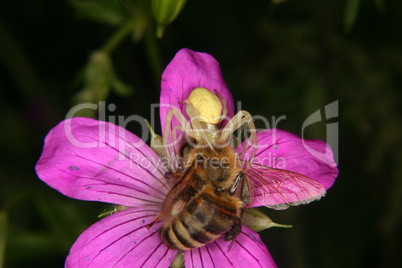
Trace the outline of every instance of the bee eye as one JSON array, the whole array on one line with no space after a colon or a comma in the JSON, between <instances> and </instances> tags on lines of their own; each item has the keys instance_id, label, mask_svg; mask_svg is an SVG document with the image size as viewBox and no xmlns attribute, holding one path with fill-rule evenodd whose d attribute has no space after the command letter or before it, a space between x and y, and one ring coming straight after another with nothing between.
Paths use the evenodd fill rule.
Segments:
<instances>
[{"instance_id":1,"label":"bee eye","mask_svg":"<svg viewBox=\"0 0 402 268\"><path fill-rule=\"evenodd\" d=\"M234 183L229 190L229 194L233 195L237 188L239 184L240 180L241 179L243 174L241 173L239 173L236 178L234 182Z\"/></svg>"}]
</instances>

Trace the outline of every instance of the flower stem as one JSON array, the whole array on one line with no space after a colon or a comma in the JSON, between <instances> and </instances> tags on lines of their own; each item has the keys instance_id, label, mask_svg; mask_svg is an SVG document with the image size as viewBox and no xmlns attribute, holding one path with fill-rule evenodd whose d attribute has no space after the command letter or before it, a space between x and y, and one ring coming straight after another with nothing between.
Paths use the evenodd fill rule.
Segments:
<instances>
[{"instance_id":1,"label":"flower stem","mask_svg":"<svg viewBox=\"0 0 402 268\"><path fill-rule=\"evenodd\" d=\"M131 19L116 31L111 37L104 45L101 49L100 51L106 54L110 54L133 30L135 25L138 23L138 19Z\"/></svg>"},{"instance_id":2,"label":"flower stem","mask_svg":"<svg viewBox=\"0 0 402 268\"><path fill-rule=\"evenodd\" d=\"M161 54L158 47L157 40L152 29L149 29L152 27L150 27L145 34L144 45L145 43L145 51L148 62L149 62L154 80L155 81L160 81L161 76L163 71L163 66L162 61ZM159 82L155 85L159 88Z\"/></svg>"},{"instance_id":3,"label":"flower stem","mask_svg":"<svg viewBox=\"0 0 402 268\"><path fill-rule=\"evenodd\" d=\"M164 31L165 27L163 26L157 26L156 35L160 40L163 36Z\"/></svg>"}]
</instances>

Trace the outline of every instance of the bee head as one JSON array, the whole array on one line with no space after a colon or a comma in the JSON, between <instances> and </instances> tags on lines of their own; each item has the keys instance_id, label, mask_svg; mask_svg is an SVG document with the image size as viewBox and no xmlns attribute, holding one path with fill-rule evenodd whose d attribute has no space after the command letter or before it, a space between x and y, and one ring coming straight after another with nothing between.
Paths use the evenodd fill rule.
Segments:
<instances>
[{"instance_id":1,"label":"bee head","mask_svg":"<svg viewBox=\"0 0 402 268\"><path fill-rule=\"evenodd\" d=\"M211 149L207 148L200 150L195 150L194 164L196 168L196 175L200 180L210 184L219 192L228 191L233 184L235 180L237 175L241 170L239 165L238 165L236 156L234 150L230 147L225 147L221 148L213 148L216 150L212 151Z\"/></svg>"}]
</instances>

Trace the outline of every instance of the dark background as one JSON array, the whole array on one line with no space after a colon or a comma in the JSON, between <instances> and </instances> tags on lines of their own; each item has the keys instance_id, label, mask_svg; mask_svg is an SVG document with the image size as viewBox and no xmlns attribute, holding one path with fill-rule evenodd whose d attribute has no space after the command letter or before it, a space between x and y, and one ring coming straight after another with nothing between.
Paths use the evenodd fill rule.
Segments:
<instances>
[{"instance_id":1,"label":"dark background","mask_svg":"<svg viewBox=\"0 0 402 268\"><path fill-rule=\"evenodd\" d=\"M269 229L260 233L279 267L401 267L402 165L401 135L402 30L397 27L401 19L402 1L383 1L385 9L380 9L376 0L361 1L355 23L348 33L344 28L346 1L326 0L290 0L277 6L266 0L244 1L189 1L176 20L166 28L163 39L155 39L155 25L150 14L149 24L140 40L136 41L127 38L111 53L116 75L135 90L127 97L112 90L108 95L106 102L116 104L117 110L109 115L138 115L150 118L150 104L159 102L161 72L179 49L185 47L212 54L220 63L224 77L236 101L241 101L244 110L267 117L286 115L286 120L280 122L278 127L300 135L303 122L309 115L334 101L339 100L339 117L316 124L308 129L307 137L326 139L325 123L339 123L339 177L324 199L305 206L293 207L283 211L266 211L275 222L294 225L292 229ZM97 216L105 209L105 204L73 200L63 196L40 181L33 168L40 155L46 133L64 118L69 109L80 101L73 97L84 87L80 75L91 53L101 47L119 27L83 19L69 1L20 0L2 3L0 13L0 255L4 253L3 267L61 267L70 247L81 232L97 220ZM134 124L127 127L138 135L139 128Z\"/></svg>"}]
</instances>

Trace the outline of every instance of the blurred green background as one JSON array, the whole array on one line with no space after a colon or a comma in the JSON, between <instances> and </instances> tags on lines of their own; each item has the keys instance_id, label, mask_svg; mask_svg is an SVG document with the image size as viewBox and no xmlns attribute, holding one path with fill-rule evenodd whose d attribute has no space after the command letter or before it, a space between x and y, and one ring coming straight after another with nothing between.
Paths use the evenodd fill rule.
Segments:
<instances>
[{"instance_id":1,"label":"blurred green background","mask_svg":"<svg viewBox=\"0 0 402 268\"><path fill-rule=\"evenodd\" d=\"M0 267L62 267L69 248L83 230L98 220L97 216L105 209L105 204L73 200L63 196L40 181L33 168L40 155L44 137L50 129L63 119L71 107L80 102L105 100L116 105L116 111L107 114L112 116L137 114L150 119L150 104L159 102L160 74L178 50L184 47L212 54L220 63L224 77L236 101L241 101L243 110L266 117L286 115L278 127L300 135L303 122L309 115L334 101L339 100L339 117L317 123L307 129L307 137L326 139L326 123L339 123L339 177L324 199L305 206L293 207L283 211L266 211L275 222L294 225L292 229L269 229L260 233L279 267L401 267L402 169L401 137L402 133L401 89L402 83L402 30L396 26L400 23L402 2L388 0L322 0L188 1L176 19L166 28L161 39L155 36L157 24L151 10L150 1L144 0L60 1L21 0L2 2L0 13ZM156 13L160 25L168 20L162 11ZM134 124L127 127L140 136L140 127ZM87 111L86 116L97 116Z\"/></svg>"}]
</instances>

